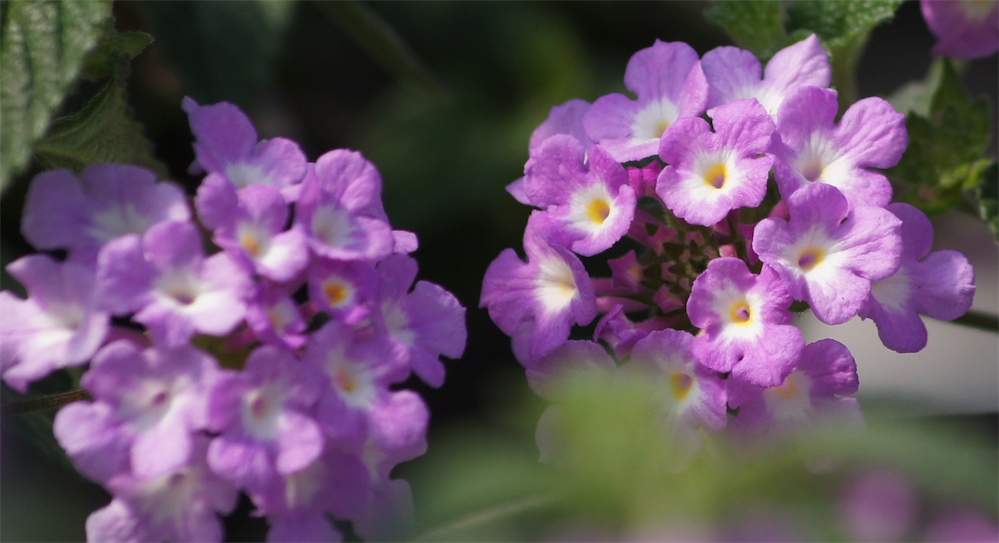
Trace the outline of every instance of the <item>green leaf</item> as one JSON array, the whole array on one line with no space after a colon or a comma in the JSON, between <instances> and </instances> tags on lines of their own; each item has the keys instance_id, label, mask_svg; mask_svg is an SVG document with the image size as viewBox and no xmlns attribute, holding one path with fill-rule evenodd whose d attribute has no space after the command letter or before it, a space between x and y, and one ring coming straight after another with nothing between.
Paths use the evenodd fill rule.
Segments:
<instances>
[{"instance_id":1,"label":"green leaf","mask_svg":"<svg viewBox=\"0 0 999 543\"><path fill-rule=\"evenodd\" d=\"M89 80L98 80L114 75L116 69L123 56L132 60L153 42L153 37L148 33L137 31L118 33L114 30L113 21L108 20L98 45L86 56L82 75Z\"/></svg>"},{"instance_id":2,"label":"green leaf","mask_svg":"<svg viewBox=\"0 0 999 543\"><path fill-rule=\"evenodd\" d=\"M840 1L816 0L797 0L789 5L787 9L788 20L787 29L789 33L806 31L817 34L830 51L845 46L859 35L864 34L876 26L893 18L895 12L904 0L862 0Z\"/></svg>"},{"instance_id":3,"label":"green leaf","mask_svg":"<svg viewBox=\"0 0 999 543\"><path fill-rule=\"evenodd\" d=\"M798 0L788 6L788 32L799 39L813 33L819 37L830 54L832 71L832 84L839 92L841 108L845 109L858 99L856 87L856 69L867 41L869 31L879 24L891 20L902 0L854 0L850 1Z\"/></svg>"},{"instance_id":4,"label":"green leaf","mask_svg":"<svg viewBox=\"0 0 999 543\"><path fill-rule=\"evenodd\" d=\"M0 161L0 192L6 187L10 179L26 166L31 156L33 145L46 131L54 115L81 71L86 54L97 45L105 23L111 16L111 0L70 1L12 0L6 6L3 36L0 40Z\"/></svg>"},{"instance_id":5,"label":"green leaf","mask_svg":"<svg viewBox=\"0 0 999 543\"><path fill-rule=\"evenodd\" d=\"M753 0L749 1L717 1L705 13L706 18L724 28L732 38L736 45L753 53L764 62L788 43L788 37L783 24L781 4L778 0Z\"/></svg>"},{"instance_id":6,"label":"green leaf","mask_svg":"<svg viewBox=\"0 0 999 543\"><path fill-rule=\"evenodd\" d=\"M983 175L984 181L975 192L980 217L989 225L999 241L999 164L993 162Z\"/></svg>"},{"instance_id":7,"label":"green leaf","mask_svg":"<svg viewBox=\"0 0 999 543\"><path fill-rule=\"evenodd\" d=\"M959 203L963 193L981 186L992 160L981 158L988 148L989 108L985 100L970 101L961 86L956 73L948 61L943 61L938 85L930 102L929 116L923 116L913 111L905 118L909 137L909 147L899 164L886 172L894 185L896 199L913 204L929 213L945 211Z\"/></svg>"},{"instance_id":8,"label":"green leaf","mask_svg":"<svg viewBox=\"0 0 999 543\"><path fill-rule=\"evenodd\" d=\"M119 74L109 79L102 89L92 98L82 110L72 115L58 119L54 122L48 135L37 144L36 153L39 161L47 168L67 168L78 170L90 164L105 162L127 163L142 165L154 170L161 176L167 175L166 168L153 156L151 144L145 136L143 126L134 119L125 98L125 77Z\"/></svg>"}]
</instances>

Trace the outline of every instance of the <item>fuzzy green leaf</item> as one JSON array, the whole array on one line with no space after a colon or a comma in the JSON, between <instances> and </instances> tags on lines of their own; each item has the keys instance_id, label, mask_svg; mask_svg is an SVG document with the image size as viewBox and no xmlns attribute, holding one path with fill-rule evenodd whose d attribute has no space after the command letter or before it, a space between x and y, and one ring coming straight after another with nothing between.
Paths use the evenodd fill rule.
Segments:
<instances>
[{"instance_id":1,"label":"fuzzy green leaf","mask_svg":"<svg viewBox=\"0 0 999 543\"><path fill-rule=\"evenodd\" d=\"M716 2L705 13L706 18L724 28L732 38L736 45L752 52L763 60L768 59L788 43L788 37L783 24L780 1L776 0L753 0L749 1L724 1Z\"/></svg>"},{"instance_id":2,"label":"fuzzy green leaf","mask_svg":"<svg viewBox=\"0 0 999 543\"><path fill-rule=\"evenodd\" d=\"M0 192L6 187L10 179L28 164L34 143L44 135L55 113L80 73L87 53L97 45L105 23L111 16L111 0L69 1L13 0L6 5L3 35L0 44L0 165Z\"/></svg>"},{"instance_id":3,"label":"fuzzy green leaf","mask_svg":"<svg viewBox=\"0 0 999 543\"><path fill-rule=\"evenodd\" d=\"M78 170L90 164L105 162L130 163L149 167L162 176L166 175L166 169L153 155L151 145L145 136L143 126L135 120L125 99L124 76L116 75L77 113L56 120L47 136L37 144L36 153L39 161L47 168L69 168Z\"/></svg>"},{"instance_id":4,"label":"fuzzy green leaf","mask_svg":"<svg viewBox=\"0 0 999 543\"><path fill-rule=\"evenodd\" d=\"M840 1L816 0L797 0L789 5L787 9L788 22L787 29L789 33L805 31L817 34L835 56L835 49L845 46L857 36L865 33L879 24L891 20L903 0L862 0Z\"/></svg>"},{"instance_id":5,"label":"fuzzy green leaf","mask_svg":"<svg viewBox=\"0 0 999 543\"><path fill-rule=\"evenodd\" d=\"M136 31L121 33L116 32L113 25L113 21L108 20L98 46L92 50L85 60L83 72L84 77L91 80L99 80L113 75L122 57L133 59L153 42L153 36L144 32Z\"/></svg>"},{"instance_id":6,"label":"fuzzy green leaf","mask_svg":"<svg viewBox=\"0 0 999 543\"><path fill-rule=\"evenodd\" d=\"M941 212L956 205L964 192L981 186L992 160L981 158L988 147L989 109L985 100L970 101L949 62L944 62L938 85L930 102L930 113L927 118L913 111L908 114L906 122L909 138L909 147L899 164L886 172L895 187L896 199L910 203L930 213Z\"/></svg>"}]
</instances>

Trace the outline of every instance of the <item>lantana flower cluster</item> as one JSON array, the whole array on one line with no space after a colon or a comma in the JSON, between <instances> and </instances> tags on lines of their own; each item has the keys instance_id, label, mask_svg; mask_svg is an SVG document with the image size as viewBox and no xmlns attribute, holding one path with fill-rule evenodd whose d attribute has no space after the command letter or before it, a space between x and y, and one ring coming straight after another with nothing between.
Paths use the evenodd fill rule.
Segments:
<instances>
[{"instance_id":1,"label":"lantana flower cluster","mask_svg":"<svg viewBox=\"0 0 999 543\"><path fill-rule=\"evenodd\" d=\"M91 399L66 405L55 417L54 434L79 470L111 492L113 501L90 516L85 526L89 540L222 540L220 516L232 512L242 491L270 524L270 540L336 540L342 535L327 517L351 522L356 535L376 537L412 511L408 483L389 477L395 465L424 453L428 410L419 395L398 385L414 374L434 388L444 383L445 369L439 357L459 358L465 346L464 310L454 296L436 284L416 280L415 234L392 229L381 200L381 178L375 166L356 151L332 150L310 163L296 143L283 137L260 141L251 121L233 104L199 105L188 97L183 104L196 139L192 174L204 174L192 205L181 188L136 165L94 164L77 175L65 169L39 173L30 186L23 215L23 235L40 252L14 261L7 269L29 291L27 300L0 291L0 349L3 381L20 392L57 369L86 365L80 383Z\"/></svg>"},{"instance_id":2,"label":"lantana flower cluster","mask_svg":"<svg viewBox=\"0 0 999 543\"><path fill-rule=\"evenodd\" d=\"M576 99L556 107L531 136L525 175L507 188L519 202L534 207L523 236L526 261L508 248L488 267L480 303L509 337L535 391L558 404L559 397L551 379L573 369L616 375L627 374L661 384L660 410L665 428L683 451L695 451L703 436L723 432L751 438L792 435L828 416L861 417L854 397L859 385L855 360L845 345L829 338L807 344L794 316L809 309L824 324L837 325L857 317L872 320L885 347L903 353L923 349L928 336L920 315L949 320L968 311L975 290L973 269L963 255L947 250L932 252L932 225L914 206L892 202L892 185L881 170L897 165L908 144L903 116L882 98L866 98L849 105L841 116L827 53L814 35L778 52L764 67L750 51L724 46L700 56L688 44L659 42L634 54L623 77L631 96L614 92L590 102ZM542 454L553 446L552 423L559 416L556 404L538 426Z\"/></svg>"}]
</instances>

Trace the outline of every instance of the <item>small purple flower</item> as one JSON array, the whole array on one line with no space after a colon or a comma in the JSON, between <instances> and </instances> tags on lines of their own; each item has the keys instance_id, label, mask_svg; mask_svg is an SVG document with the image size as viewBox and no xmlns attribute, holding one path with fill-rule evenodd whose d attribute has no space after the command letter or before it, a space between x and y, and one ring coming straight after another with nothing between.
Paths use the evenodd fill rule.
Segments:
<instances>
[{"instance_id":1,"label":"small purple flower","mask_svg":"<svg viewBox=\"0 0 999 543\"><path fill-rule=\"evenodd\" d=\"M271 186L279 190L287 201L295 201L301 188L299 184L306 172L306 158L296 143L283 137L258 141L258 135L251 122L241 110L233 104L225 102L202 107L189 97L185 97L181 106L188 114L191 127L196 139L194 146L196 160L191 169L193 174L202 171L220 174L239 189L252 185L262 184Z\"/></svg>"},{"instance_id":2,"label":"small purple flower","mask_svg":"<svg viewBox=\"0 0 999 543\"><path fill-rule=\"evenodd\" d=\"M26 300L20 300L7 291L0 292L0 367L4 381L17 390L25 392L29 384L58 369L85 364L101 345L109 331L110 315L98 307L99 299L95 295L94 269L71 262L59 263L44 255L30 255L21 258L7 266L7 271L27 289L29 296Z\"/></svg>"},{"instance_id":3,"label":"small purple flower","mask_svg":"<svg viewBox=\"0 0 999 543\"><path fill-rule=\"evenodd\" d=\"M698 362L692 350L694 338L688 332L666 329L654 331L634 345L629 360L621 369L641 379L661 384L656 400L664 429L671 438L675 438L678 456L676 468L690 458L690 454L700 446L699 430L720 431L727 425L725 382L714 372Z\"/></svg>"},{"instance_id":4,"label":"small purple flower","mask_svg":"<svg viewBox=\"0 0 999 543\"><path fill-rule=\"evenodd\" d=\"M363 439L367 415L388 392L388 386L399 379L398 365L394 363L381 336L364 337L364 333L335 320L328 322L310 337L303 358L305 363L310 364L324 374L328 383L320 397L317 412L317 418L328 435L338 440L353 442Z\"/></svg>"},{"instance_id":5,"label":"small purple flower","mask_svg":"<svg viewBox=\"0 0 999 543\"><path fill-rule=\"evenodd\" d=\"M480 306L488 308L490 316L500 329L513 338L515 354L522 363L527 364L552 352L567 340L573 324L586 325L596 317L595 298L591 281L578 258L566 249L548 244L534 229L538 212L534 212L525 230L524 246L529 262L523 262L512 248L505 250L490 265L485 274Z\"/></svg>"},{"instance_id":6,"label":"small purple flower","mask_svg":"<svg viewBox=\"0 0 999 543\"><path fill-rule=\"evenodd\" d=\"M839 507L840 523L853 541L904 541L915 526L920 512L920 502L913 484L905 478L891 471L879 471L865 473L849 482L841 492Z\"/></svg>"},{"instance_id":7,"label":"small purple flower","mask_svg":"<svg viewBox=\"0 0 999 543\"><path fill-rule=\"evenodd\" d=\"M871 295L860 311L860 317L874 319L880 338L887 348L900 352L917 352L927 344L927 331L920 314L943 320L954 320L970 309L976 288L974 270L965 256L953 250L944 250L931 253L933 230L931 222L921 211L905 203L893 203L886 208L902 221L901 236L903 244L900 269L895 274L872 283Z\"/></svg>"},{"instance_id":8,"label":"small purple flower","mask_svg":"<svg viewBox=\"0 0 999 543\"><path fill-rule=\"evenodd\" d=\"M995 0L920 0L921 10L930 30L939 39L931 52L936 56L946 56L964 60L987 57L999 51L999 3Z\"/></svg>"},{"instance_id":9,"label":"small purple flower","mask_svg":"<svg viewBox=\"0 0 999 543\"><path fill-rule=\"evenodd\" d=\"M223 539L222 523L219 515L229 514L235 507L238 495L237 490L211 472L205 462L205 453L208 446L207 438L200 436L195 439L191 461L175 470L151 479L145 479L124 475L113 478L107 485L114 497L111 503L87 517L86 528L88 541L218 541Z\"/></svg>"},{"instance_id":10,"label":"small purple flower","mask_svg":"<svg viewBox=\"0 0 999 543\"><path fill-rule=\"evenodd\" d=\"M86 473L105 475L121 472L126 461L131 475L146 480L163 476L191 462L196 432L207 427L206 410L207 392L219 374L215 359L191 346L168 351L153 348L144 350L127 341L118 341L103 348L95 357L90 369L81 380L81 384L94 398L94 402L73 404L58 412L54 426L54 432L61 445ZM104 429L105 437L100 440L80 435L79 426ZM128 443L126 457L123 443Z\"/></svg>"},{"instance_id":11,"label":"small purple flower","mask_svg":"<svg viewBox=\"0 0 999 543\"><path fill-rule=\"evenodd\" d=\"M257 285L255 295L247 302L246 321L256 338L262 343L293 349L301 348L306 342L305 330L306 324L298 305L284 286L267 283Z\"/></svg>"},{"instance_id":12,"label":"small purple flower","mask_svg":"<svg viewBox=\"0 0 999 543\"><path fill-rule=\"evenodd\" d=\"M612 246L628 231L634 215L636 196L630 185L627 173L622 166L598 146L591 147L588 153L576 140L564 135L557 135L548 139L535 150L525 168L524 192L533 204L546 209L535 219L539 233L550 242L570 249L585 256L592 256Z\"/></svg>"},{"instance_id":13,"label":"small purple flower","mask_svg":"<svg viewBox=\"0 0 999 543\"><path fill-rule=\"evenodd\" d=\"M185 196L180 188L170 183L158 183L154 172L135 166L114 164L95 164L84 169L78 177L68 170L54 170L41 173L34 178L27 194L22 221L22 230L26 239L39 250L67 248L72 258L82 262L93 263L102 244L128 234L144 234L149 227L160 222L189 220L191 215Z\"/></svg>"},{"instance_id":14,"label":"small purple flower","mask_svg":"<svg viewBox=\"0 0 999 543\"><path fill-rule=\"evenodd\" d=\"M208 423L210 429L220 434L211 441L208 452L208 462L213 471L238 487L259 491L268 487L274 478L283 477L306 468L319 457L323 448L323 433L310 413L319 396L321 382L314 373L315 368L295 359L289 352L265 345L251 353L242 372L226 374L216 382L209 394Z\"/></svg>"},{"instance_id":15,"label":"small purple flower","mask_svg":"<svg viewBox=\"0 0 999 543\"><path fill-rule=\"evenodd\" d=\"M756 98L771 115L775 115L784 99L797 89L806 86L828 87L831 80L831 71L828 54L814 34L777 52L768 63L764 71L755 55L747 51L730 46L720 47L706 53L701 62L710 90L707 108L713 108L734 100Z\"/></svg>"},{"instance_id":16,"label":"small purple flower","mask_svg":"<svg viewBox=\"0 0 999 543\"><path fill-rule=\"evenodd\" d=\"M770 217L758 223L754 231L752 245L761 260L775 269L787 285L794 299L807 301L818 318L826 324L841 324L856 315L868 298L872 282L891 276L898 270L902 251L900 233L901 221L883 208L862 205L850 211L848 201L836 187L820 183L804 186L786 200L790 214L790 221Z\"/></svg>"},{"instance_id":17,"label":"small purple flower","mask_svg":"<svg viewBox=\"0 0 999 543\"><path fill-rule=\"evenodd\" d=\"M680 42L665 43L657 40L653 46L636 52L629 61L624 78L626 87L638 96L635 101L620 93L610 94L597 99L584 116L583 123L587 134L619 162L638 161L657 154L661 136L678 118L698 116L705 112L708 96L708 85L696 52L687 44Z\"/></svg>"},{"instance_id":18,"label":"small purple flower","mask_svg":"<svg viewBox=\"0 0 999 543\"><path fill-rule=\"evenodd\" d=\"M530 138L529 151L533 157L534 150L550 137L561 134L571 136L585 148L591 147L594 142L586 135L583 125L583 116L590 107L591 103L578 99L572 99L561 105L552 107L547 119L535 129ZM524 178L521 177L506 187L507 191L519 202L526 205L534 205L524 191Z\"/></svg>"},{"instance_id":19,"label":"small purple flower","mask_svg":"<svg viewBox=\"0 0 999 543\"><path fill-rule=\"evenodd\" d=\"M120 238L106 245L99 254L97 280L101 300L113 314L121 316L135 311L134 320L147 326L155 342L163 347L172 348L185 345L196 332L219 336L228 334L244 319L245 305L251 286L246 273L223 252L204 258L200 235L194 224L183 222L168 222L152 227L141 240L136 234Z\"/></svg>"},{"instance_id":20,"label":"small purple flower","mask_svg":"<svg viewBox=\"0 0 999 543\"><path fill-rule=\"evenodd\" d=\"M308 279L310 298L317 306L336 318L349 325L355 325L370 317L373 307L378 303L378 273L374 265L366 261L342 261L323 259L318 259L310 269Z\"/></svg>"},{"instance_id":21,"label":"small purple flower","mask_svg":"<svg viewBox=\"0 0 999 543\"><path fill-rule=\"evenodd\" d=\"M393 253L395 240L381 201L381 178L376 168L357 151L335 150L322 155L306 175L301 196L297 204L295 221L310 235L309 244L313 252L319 256L339 260L377 260Z\"/></svg>"},{"instance_id":22,"label":"small purple flower","mask_svg":"<svg viewBox=\"0 0 999 543\"><path fill-rule=\"evenodd\" d=\"M732 428L749 435L766 436L792 435L826 419L858 421L862 418L856 400L849 395L855 394L859 386L855 361L846 346L831 339L824 339L805 346L793 370L779 386L767 388L759 387L737 380L727 380L728 404L739 411Z\"/></svg>"},{"instance_id":23,"label":"small purple flower","mask_svg":"<svg viewBox=\"0 0 999 543\"><path fill-rule=\"evenodd\" d=\"M412 369L420 378L433 387L442 386L445 376L445 369L440 359L441 355L454 359L459 358L464 350L467 337L465 325L465 310L453 295L436 284L420 281L410 290L417 272L416 260L404 255L393 255L380 262L377 267L381 278L379 291L381 295L381 320L385 327L394 356L404 367Z\"/></svg>"},{"instance_id":24,"label":"small purple flower","mask_svg":"<svg viewBox=\"0 0 999 543\"><path fill-rule=\"evenodd\" d=\"M679 119L663 137L659 150L660 156L668 165L659 176L655 191L674 214L692 224L710 226L722 220L733 209L758 206L763 200L773 157L765 154L769 148L774 130L773 120L755 99L730 102L713 110L714 133L706 121L698 117Z\"/></svg>"},{"instance_id":25,"label":"small purple flower","mask_svg":"<svg viewBox=\"0 0 999 543\"><path fill-rule=\"evenodd\" d=\"M813 87L806 87L790 95L782 105L777 117L777 129L783 144L775 146L775 176L782 195L785 199L801 187L814 182L830 184L840 189L852 206L867 205L882 207L888 204L892 197L892 188L887 178L881 173L870 168L885 169L897 165L908 144L904 115L896 111L887 101L875 97L863 99L850 106L837 126L834 122L838 107L836 90Z\"/></svg>"},{"instance_id":26,"label":"small purple flower","mask_svg":"<svg viewBox=\"0 0 999 543\"><path fill-rule=\"evenodd\" d=\"M693 352L705 366L723 373L732 372L732 378L761 386L778 386L790 372L805 344L801 331L793 325L789 307L792 301L791 295L777 274L769 267L765 267L759 276L752 274L744 262L736 258L724 257L710 261L706 270L693 283L687 307L691 323L705 331L694 339Z\"/></svg>"},{"instance_id":27,"label":"small purple flower","mask_svg":"<svg viewBox=\"0 0 999 543\"><path fill-rule=\"evenodd\" d=\"M257 273L274 281L281 282L292 280L308 263L308 254L305 235L298 226L285 230L289 215L288 205L276 188L266 185L250 185L237 194L233 185L220 176L211 173L199 187L196 205L203 223L216 232L212 240L250 273Z\"/></svg>"}]
</instances>

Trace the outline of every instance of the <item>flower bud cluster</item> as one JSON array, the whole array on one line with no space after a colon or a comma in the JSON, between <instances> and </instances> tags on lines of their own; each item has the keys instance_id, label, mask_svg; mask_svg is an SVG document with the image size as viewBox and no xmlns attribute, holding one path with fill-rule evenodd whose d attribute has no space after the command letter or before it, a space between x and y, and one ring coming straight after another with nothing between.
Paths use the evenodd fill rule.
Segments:
<instances>
[{"instance_id":1,"label":"flower bud cluster","mask_svg":"<svg viewBox=\"0 0 999 543\"><path fill-rule=\"evenodd\" d=\"M875 321L883 344L898 352L915 352L926 346L926 330L919 315L953 320L969 309L974 291L974 273L966 258L953 251L930 252L933 227L920 210L892 201L892 185L880 170L897 164L908 144L903 116L878 97L851 103L840 118L837 92L830 88L831 72L828 54L814 35L779 51L764 67L750 51L721 46L700 57L688 44L658 42L632 56L623 80L635 97L614 93L590 102L575 99L556 107L531 137L524 177L507 187L516 200L534 207L524 234L525 263L512 248L502 252L485 273L481 302L497 325L512 338L514 352L541 395L551 395L546 381L572 367L639 375L663 384L662 413L679 442L695 445L704 432L732 431L749 436L787 434L831 413L860 417L853 395L859 385L854 358L846 347L830 338L807 344L793 314L809 309L825 324L839 325L857 316ZM582 257L607 255L610 277L590 276Z\"/></svg>"},{"instance_id":2,"label":"flower bud cluster","mask_svg":"<svg viewBox=\"0 0 999 543\"><path fill-rule=\"evenodd\" d=\"M92 400L69 404L55 416L55 436L80 471L113 494L113 502L92 514L85 525L90 540L222 540L220 514L231 512L241 491L269 522L271 540L331 540L341 535L327 517L351 522L357 535L376 538L395 519L405 519L412 506L408 484L389 475L395 465L424 453L428 409L417 393L397 386L414 374L434 388L444 383L445 369L439 357L459 358L466 342L464 310L453 295L433 283L416 281L416 235L391 228L381 200L381 178L375 166L354 150L332 150L310 164L296 143L283 137L260 141L249 119L231 103L200 106L188 97L183 103L196 139L192 174L205 174L191 206L181 189L136 166L103 164L86 167L79 176L65 169L40 173L29 187L22 226L25 237L37 250L65 252L65 259L39 253L16 260L7 269L30 293L26 300L0 292L0 356L4 382L23 393L30 384L63 367L87 365L80 382Z\"/></svg>"}]
</instances>

